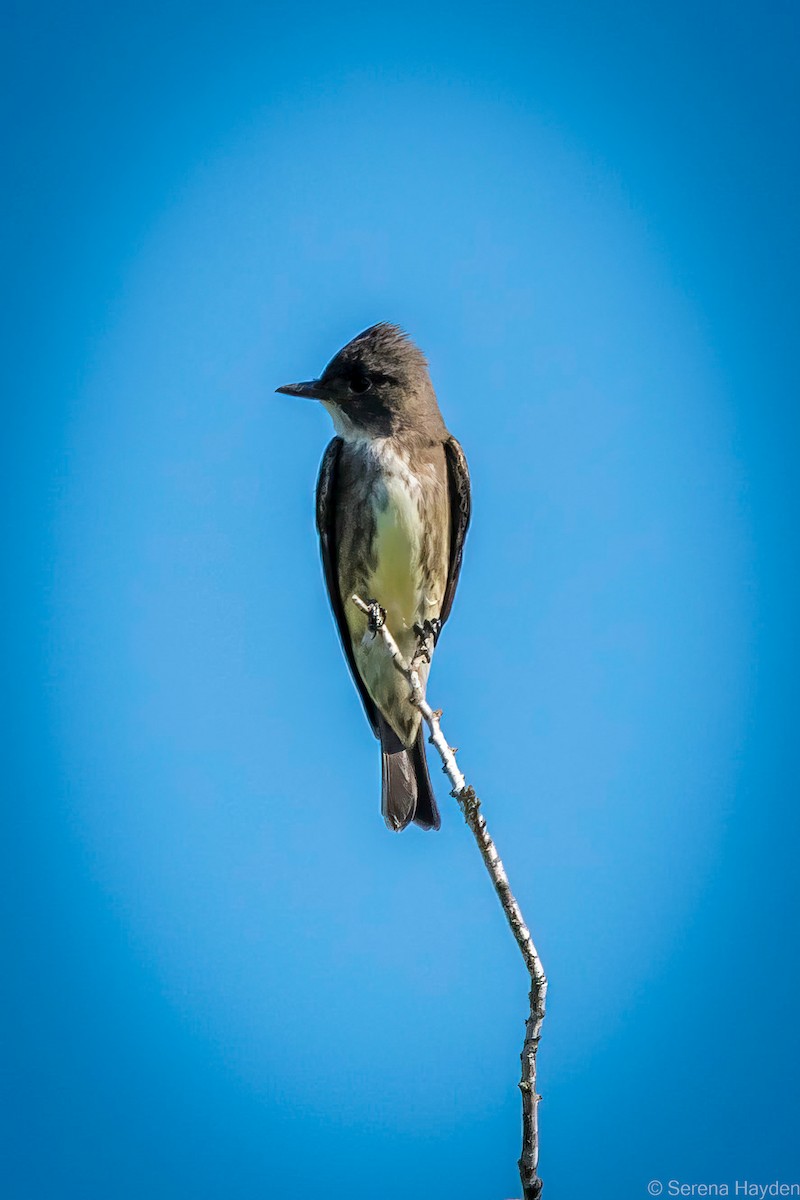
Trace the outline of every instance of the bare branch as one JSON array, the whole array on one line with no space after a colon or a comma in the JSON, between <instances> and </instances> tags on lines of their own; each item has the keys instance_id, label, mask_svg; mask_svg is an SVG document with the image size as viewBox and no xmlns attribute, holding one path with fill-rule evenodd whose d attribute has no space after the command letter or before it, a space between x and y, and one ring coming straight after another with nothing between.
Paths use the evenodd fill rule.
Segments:
<instances>
[{"instance_id":1,"label":"bare branch","mask_svg":"<svg viewBox=\"0 0 800 1200\"><path fill-rule=\"evenodd\" d=\"M525 1200L539 1200L543 1184L538 1174L539 1139L538 1122L538 1105L540 1098L536 1090L536 1058L546 1006L547 980L538 953L511 888L503 865L481 811L481 802L459 769L454 750L443 735L440 723L441 711L434 711L428 703L416 666L417 658L409 663L402 654L385 621L385 615L376 604L366 603L355 594L351 601L368 617L370 628L376 636L380 635L395 666L409 684L411 702L418 707L430 731L429 741L439 753L454 796L475 839L530 977L530 1008L521 1058L522 1072L519 1086L522 1094L523 1139L519 1168Z\"/></svg>"}]
</instances>

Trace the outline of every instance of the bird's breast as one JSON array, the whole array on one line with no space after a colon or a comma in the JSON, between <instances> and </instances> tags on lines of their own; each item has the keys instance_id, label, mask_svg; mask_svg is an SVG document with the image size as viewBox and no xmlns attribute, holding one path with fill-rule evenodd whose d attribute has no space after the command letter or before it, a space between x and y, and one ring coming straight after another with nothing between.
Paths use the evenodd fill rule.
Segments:
<instances>
[{"instance_id":1,"label":"bird's breast","mask_svg":"<svg viewBox=\"0 0 800 1200\"><path fill-rule=\"evenodd\" d=\"M371 498L374 533L371 560L374 565L368 584L371 596L385 607L394 628L411 628L420 618L425 601L423 573L421 563L425 535L422 487L421 482L406 469L386 472Z\"/></svg>"},{"instance_id":2,"label":"bird's breast","mask_svg":"<svg viewBox=\"0 0 800 1200\"><path fill-rule=\"evenodd\" d=\"M342 514L339 567L342 596L358 591L379 602L387 611L387 617L396 636L413 629L414 624L439 615L446 578L447 532L440 529L442 483L432 461L411 462L409 454L386 438L349 446L346 493L350 499ZM346 612L354 641L359 641L363 620L355 609Z\"/></svg>"},{"instance_id":3,"label":"bird's breast","mask_svg":"<svg viewBox=\"0 0 800 1200\"><path fill-rule=\"evenodd\" d=\"M414 625L439 616L447 577L449 545L449 528L444 477L444 457L439 465L433 453L412 466L409 454L387 442L347 447L342 493L349 498L342 506L339 524L339 579L342 598L358 593L365 599L377 601L386 611L388 625L405 657L412 657L418 645ZM419 725L419 712L408 702L408 688L388 658L382 640L369 631L366 619L352 603L344 604L357 669L376 706L407 746L412 743ZM427 678L427 663L419 667L422 679Z\"/></svg>"}]
</instances>

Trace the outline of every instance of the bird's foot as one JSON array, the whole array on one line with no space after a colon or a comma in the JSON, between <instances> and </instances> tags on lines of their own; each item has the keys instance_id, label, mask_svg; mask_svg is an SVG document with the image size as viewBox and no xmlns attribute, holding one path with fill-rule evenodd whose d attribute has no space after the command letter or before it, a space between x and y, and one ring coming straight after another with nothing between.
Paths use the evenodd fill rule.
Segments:
<instances>
[{"instance_id":1,"label":"bird's foot","mask_svg":"<svg viewBox=\"0 0 800 1200\"><path fill-rule=\"evenodd\" d=\"M433 650L437 642L441 629L441 621L437 618L432 620L427 619L422 623L416 623L413 628L418 640L418 646L414 658L414 663L424 661L430 663Z\"/></svg>"},{"instance_id":2,"label":"bird's foot","mask_svg":"<svg viewBox=\"0 0 800 1200\"><path fill-rule=\"evenodd\" d=\"M374 599L367 602L368 612L367 614L368 628L374 637L386 622L386 610Z\"/></svg>"}]
</instances>

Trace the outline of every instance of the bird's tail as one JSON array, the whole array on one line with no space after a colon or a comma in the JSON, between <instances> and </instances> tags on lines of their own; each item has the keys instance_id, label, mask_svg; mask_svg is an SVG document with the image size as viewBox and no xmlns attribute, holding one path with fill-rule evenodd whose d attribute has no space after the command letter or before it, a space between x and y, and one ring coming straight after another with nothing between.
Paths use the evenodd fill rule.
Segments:
<instances>
[{"instance_id":1,"label":"bird's tail","mask_svg":"<svg viewBox=\"0 0 800 1200\"><path fill-rule=\"evenodd\" d=\"M388 827L395 831L402 831L412 820L423 829L439 829L441 823L427 767L422 725L412 748L407 749L394 731L383 718L378 716L382 758L382 814Z\"/></svg>"}]
</instances>

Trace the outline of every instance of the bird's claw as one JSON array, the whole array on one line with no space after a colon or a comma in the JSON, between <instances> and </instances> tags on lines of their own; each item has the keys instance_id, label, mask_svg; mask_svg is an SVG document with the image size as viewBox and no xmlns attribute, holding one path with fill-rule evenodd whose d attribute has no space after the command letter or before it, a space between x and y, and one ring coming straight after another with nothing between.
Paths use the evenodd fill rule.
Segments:
<instances>
[{"instance_id":1,"label":"bird's claw","mask_svg":"<svg viewBox=\"0 0 800 1200\"><path fill-rule=\"evenodd\" d=\"M370 631L375 636L386 621L386 610L375 600L370 600L367 605L368 611L367 615L368 627Z\"/></svg>"},{"instance_id":2,"label":"bird's claw","mask_svg":"<svg viewBox=\"0 0 800 1200\"><path fill-rule=\"evenodd\" d=\"M415 661L423 660L430 663L433 649L437 642L441 629L441 621L436 618L432 620L427 619L423 622L414 624L413 629L418 639L418 647L415 657Z\"/></svg>"}]
</instances>

